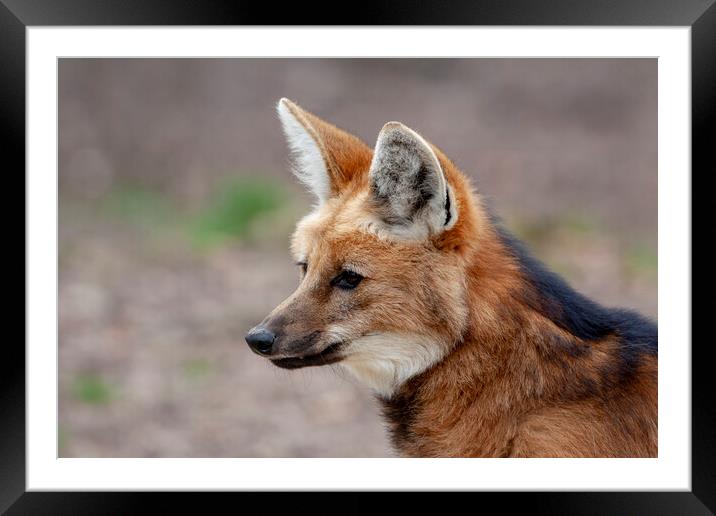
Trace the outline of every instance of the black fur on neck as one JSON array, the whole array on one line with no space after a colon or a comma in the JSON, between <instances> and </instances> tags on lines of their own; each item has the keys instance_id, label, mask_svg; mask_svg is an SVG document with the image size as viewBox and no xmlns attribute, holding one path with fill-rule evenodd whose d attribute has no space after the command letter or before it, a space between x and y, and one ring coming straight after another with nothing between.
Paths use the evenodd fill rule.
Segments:
<instances>
[{"instance_id":1,"label":"black fur on neck","mask_svg":"<svg viewBox=\"0 0 716 516\"><path fill-rule=\"evenodd\" d=\"M656 324L640 314L630 310L606 308L591 300L573 289L560 276L549 270L540 261L533 257L522 242L502 227L497 219L493 216L493 224L502 243L519 264L522 273L531 287L524 292L524 300L528 306L577 338L586 341L595 341L610 335L616 335L623 343L636 352L646 352L656 354L658 346L658 333Z\"/></svg>"}]
</instances>

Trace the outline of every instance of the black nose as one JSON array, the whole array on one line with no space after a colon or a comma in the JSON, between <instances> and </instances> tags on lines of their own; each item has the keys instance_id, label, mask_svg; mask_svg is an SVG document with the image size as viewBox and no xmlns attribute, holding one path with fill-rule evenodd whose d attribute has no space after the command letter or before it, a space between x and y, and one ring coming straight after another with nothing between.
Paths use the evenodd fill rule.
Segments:
<instances>
[{"instance_id":1,"label":"black nose","mask_svg":"<svg viewBox=\"0 0 716 516\"><path fill-rule=\"evenodd\" d=\"M259 354L266 355L270 353L275 339L275 334L263 327L258 326L251 329L247 334L245 338L247 343L253 351Z\"/></svg>"}]
</instances>

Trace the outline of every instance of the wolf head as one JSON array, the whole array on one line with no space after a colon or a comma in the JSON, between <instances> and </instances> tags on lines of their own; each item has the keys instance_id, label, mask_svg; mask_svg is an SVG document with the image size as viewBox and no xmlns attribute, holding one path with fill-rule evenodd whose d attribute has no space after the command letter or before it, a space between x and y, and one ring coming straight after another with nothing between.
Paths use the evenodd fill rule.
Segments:
<instances>
[{"instance_id":1,"label":"wolf head","mask_svg":"<svg viewBox=\"0 0 716 516\"><path fill-rule=\"evenodd\" d=\"M479 199L473 194L467 180L445 156L417 132L396 121L384 124L373 150L352 135L324 121L285 98L276 106L288 143L295 156L295 175L316 195L315 209L298 223L290 245L302 278L295 292L246 335L251 349L284 369L337 363L385 396L404 381L435 364L459 341L467 325L466 269L475 248L474 236L479 230Z\"/></svg>"}]
</instances>

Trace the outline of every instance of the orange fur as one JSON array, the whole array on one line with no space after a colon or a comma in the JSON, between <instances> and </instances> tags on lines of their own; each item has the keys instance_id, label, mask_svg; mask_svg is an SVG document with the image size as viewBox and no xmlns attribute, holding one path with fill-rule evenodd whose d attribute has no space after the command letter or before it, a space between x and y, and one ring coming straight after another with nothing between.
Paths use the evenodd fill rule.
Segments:
<instances>
[{"instance_id":1,"label":"orange fur","mask_svg":"<svg viewBox=\"0 0 716 516\"><path fill-rule=\"evenodd\" d=\"M307 271L296 292L263 321L289 335L314 335L309 346L288 343L274 353L279 357L320 352L338 338L352 343L373 335L427 335L429 365L381 396L397 449L405 456L534 457L599 457L657 456L657 363L655 354L639 356L634 370L626 371L620 349L624 345L618 332L585 341L535 308L531 296L539 296L498 232L468 180L440 150L432 146L454 197L459 220L449 229L419 242L391 238L375 230L368 175L372 151L356 138L290 103L289 109L316 141L329 171L333 196L298 225L291 244L295 258L307 262ZM330 286L331 278L348 265L364 277L359 289L340 293ZM362 352L359 345L346 347L337 359L348 363ZM378 351L361 358L366 368ZM405 343L395 361L405 360Z\"/></svg>"}]
</instances>

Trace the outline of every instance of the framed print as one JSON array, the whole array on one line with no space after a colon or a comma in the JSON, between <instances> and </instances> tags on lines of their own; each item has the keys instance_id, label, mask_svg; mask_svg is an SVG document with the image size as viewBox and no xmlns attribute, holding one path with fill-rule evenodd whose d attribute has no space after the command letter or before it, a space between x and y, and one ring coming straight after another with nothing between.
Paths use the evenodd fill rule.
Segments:
<instances>
[{"instance_id":1,"label":"framed print","mask_svg":"<svg viewBox=\"0 0 716 516\"><path fill-rule=\"evenodd\" d=\"M692 343L692 168L706 168L712 144L716 6L696 1L676 5L555 5L540 9L519 2L435 7L396 4L320 26L287 8L273 19L237 6L149 3L108 6L5 1L0 7L5 148L25 172L25 348L12 347L5 377L2 506L9 514L136 512L152 495L136 491L349 491L347 507L358 513L374 505L373 491L459 491L546 513L707 514L716 509L709 347Z\"/></svg>"}]
</instances>

